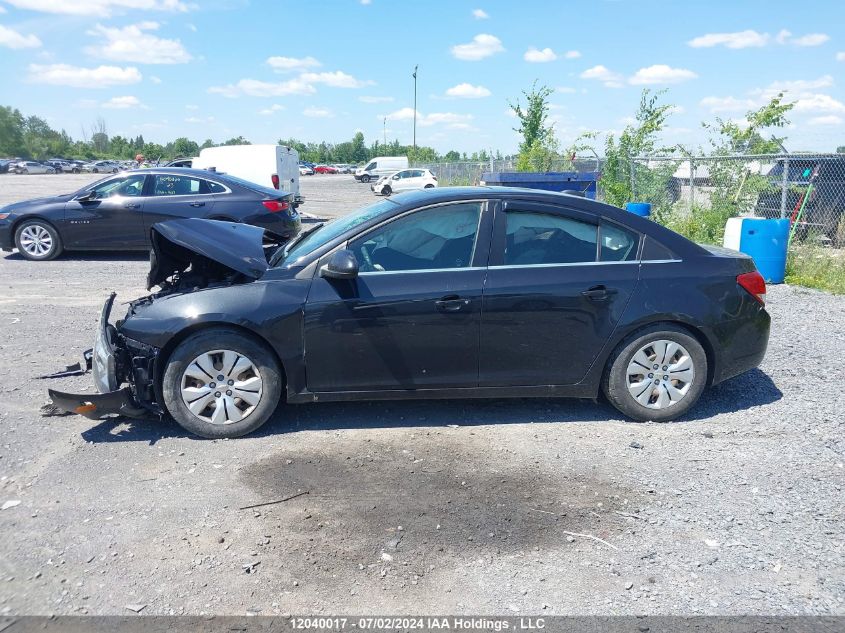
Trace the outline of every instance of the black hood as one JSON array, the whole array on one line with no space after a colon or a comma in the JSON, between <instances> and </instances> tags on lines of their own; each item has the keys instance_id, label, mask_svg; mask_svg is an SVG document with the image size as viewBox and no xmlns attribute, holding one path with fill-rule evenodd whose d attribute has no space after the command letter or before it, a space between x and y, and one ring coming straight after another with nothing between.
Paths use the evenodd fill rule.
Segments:
<instances>
[{"instance_id":1,"label":"black hood","mask_svg":"<svg viewBox=\"0 0 845 633\"><path fill-rule=\"evenodd\" d=\"M251 280L259 279L269 267L264 247L264 229L250 225L212 220L192 218L167 221L155 224L151 229L151 267L147 281L147 289L160 285L172 275L185 273L189 268L192 273L201 274L210 279L237 273Z\"/></svg>"}]
</instances>

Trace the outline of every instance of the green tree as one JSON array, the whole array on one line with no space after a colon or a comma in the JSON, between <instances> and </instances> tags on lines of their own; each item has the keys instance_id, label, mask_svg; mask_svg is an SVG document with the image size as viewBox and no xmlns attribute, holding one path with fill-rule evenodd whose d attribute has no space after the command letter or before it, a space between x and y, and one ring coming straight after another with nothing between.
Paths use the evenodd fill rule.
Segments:
<instances>
[{"instance_id":1,"label":"green tree","mask_svg":"<svg viewBox=\"0 0 845 633\"><path fill-rule=\"evenodd\" d=\"M836 150L836 153L845 153L845 145L841 145L843 146L838 146Z\"/></svg>"},{"instance_id":2,"label":"green tree","mask_svg":"<svg viewBox=\"0 0 845 633\"><path fill-rule=\"evenodd\" d=\"M21 156L25 153L23 139L24 118L19 110L6 106L0 107L0 155L7 156Z\"/></svg>"},{"instance_id":3,"label":"green tree","mask_svg":"<svg viewBox=\"0 0 845 633\"><path fill-rule=\"evenodd\" d=\"M174 140L169 148L169 154L173 157L191 157L196 156L199 150L199 147L197 143L185 137L181 137Z\"/></svg>"},{"instance_id":4,"label":"green tree","mask_svg":"<svg viewBox=\"0 0 845 633\"><path fill-rule=\"evenodd\" d=\"M547 125L547 120L549 108L548 98L553 93L552 89L544 85L538 87L536 79L530 89L523 92L526 102L524 108L518 100L516 103L508 102L509 106L519 121L519 127L512 129L522 135L523 139L519 148L520 153L527 153L538 139L541 143L554 134L552 125Z\"/></svg>"},{"instance_id":5,"label":"green tree","mask_svg":"<svg viewBox=\"0 0 845 633\"><path fill-rule=\"evenodd\" d=\"M445 162L456 162L461 160L461 156L460 153L454 150L451 150L445 154L443 158Z\"/></svg>"},{"instance_id":6,"label":"green tree","mask_svg":"<svg viewBox=\"0 0 845 633\"><path fill-rule=\"evenodd\" d=\"M203 149L214 147L216 146L212 139L206 139L202 144L200 147L200 150Z\"/></svg>"},{"instance_id":7,"label":"green tree","mask_svg":"<svg viewBox=\"0 0 845 633\"><path fill-rule=\"evenodd\" d=\"M223 142L222 145L228 146L229 145L250 145L251 143L242 136L231 138Z\"/></svg>"},{"instance_id":8,"label":"green tree","mask_svg":"<svg viewBox=\"0 0 845 633\"><path fill-rule=\"evenodd\" d=\"M767 140L763 135L774 128L785 128L789 123L788 114L795 104L783 102L784 94L780 93L756 110L747 112L743 125L735 121L716 118L714 123L702 123L703 127L711 132L711 143L716 154L758 154L781 153L784 137L777 137L771 134Z\"/></svg>"}]
</instances>

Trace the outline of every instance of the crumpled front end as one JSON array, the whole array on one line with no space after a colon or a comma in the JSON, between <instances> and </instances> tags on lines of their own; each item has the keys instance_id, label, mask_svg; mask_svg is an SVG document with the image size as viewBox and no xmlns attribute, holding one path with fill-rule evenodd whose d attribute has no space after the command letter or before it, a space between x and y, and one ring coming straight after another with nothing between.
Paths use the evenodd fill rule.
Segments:
<instances>
[{"instance_id":1,"label":"crumpled front end","mask_svg":"<svg viewBox=\"0 0 845 633\"><path fill-rule=\"evenodd\" d=\"M141 418L162 414L153 390L155 365L159 350L148 345L123 337L115 326L108 322L117 293L112 293L103 306L92 352L92 372L95 386L99 394L71 394L49 389L48 393L52 402L58 409L96 419L114 415ZM120 388L123 383L128 383L127 387Z\"/></svg>"}]
</instances>

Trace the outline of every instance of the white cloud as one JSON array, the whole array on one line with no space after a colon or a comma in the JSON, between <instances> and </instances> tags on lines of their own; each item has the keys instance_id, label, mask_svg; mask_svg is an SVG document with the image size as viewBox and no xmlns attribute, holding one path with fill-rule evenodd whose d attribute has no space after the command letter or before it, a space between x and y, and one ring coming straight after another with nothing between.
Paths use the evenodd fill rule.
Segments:
<instances>
[{"instance_id":1,"label":"white cloud","mask_svg":"<svg viewBox=\"0 0 845 633\"><path fill-rule=\"evenodd\" d=\"M360 0L360 4L366 6L371 4L372 0Z\"/></svg>"},{"instance_id":2,"label":"white cloud","mask_svg":"<svg viewBox=\"0 0 845 633\"><path fill-rule=\"evenodd\" d=\"M121 96L117 97L114 97L103 103L101 107L112 109L124 109L140 107L142 105L137 97L133 96Z\"/></svg>"},{"instance_id":3,"label":"white cloud","mask_svg":"<svg viewBox=\"0 0 845 633\"><path fill-rule=\"evenodd\" d=\"M775 37L775 41L779 44L786 44L792 35L790 31L785 29L781 29Z\"/></svg>"},{"instance_id":4,"label":"white cloud","mask_svg":"<svg viewBox=\"0 0 845 633\"><path fill-rule=\"evenodd\" d=\"M542 63L554 61L557 59L556 53L549 47L539 50L535 47L530 47L524 54L524 60L533 63Z\"/></svg>"},{"instance_id":5,"label":"white cloud","mask_svg":"<svg viewBox=\"0 0 845 633\"><path fill-rule=\"evenodd\" d=\"M490 90L481 85L475 86L469 83L462 83L446 90L446 95L451 97L462 98L481 98L490 96L491 94Z\"/></svg>"},{"instance_id":6,"label":"white cloud","mask_svg":"<svg viewBox=\"0 0 845 633\"><path fill-rule=\"evenodd\" d=\"M726 33L710 33L691 39L687 43L690 47L697 48L707 48L717 46L723 46L733 49L739 49L753 47L762 47L768 44L770 37L768 33L762 33L752 30L743 30L745 31Z\"/></svg>"},{"instance_id":7,"label":"white cloud","mask_svg":"<svg viewBox=\"0 0 845 633\"><path fill-rule=\"evenodd\" d=\"M266 116L274 114L274 113L285 109L281 104L275 104L270 107L260 110L258 114Z\"/></svg>"},{"instance_id":8,"label":"white cloud","mask_svg":"<svg viewBox=\"0 0 845 633\"><path fill-rule=\"evenodd\" d=\"M821 45L830 40L830 36L823 33L811 33L795 38L790 41L791 44L802 47L812 47Z\"/></svg>"},{"instance_id":9,"label":"white cloud","mask_svg":"<svg viewBox=\"0 0 845 633\"><path fill-rule=\"evenodd\" d=\"M313 94L317 91L311 84L298 79L293 79L281 82L268 82L251 79L242 79L236 83L223 86L214 86L207 89L210 94L220 94L227 97L233 98L241 96L274 97L294 95L308 95Z\"/></svg>"},{"instance_id":10,"label":"white cloud","mask_svg":"<svg viewBox=\"0 0 845 633\"><path fill-rule=\"evenodd\" d=\"M697 74L690 70L681 68L673 68L664 64L659 64L639 69L633 76L629 78L629 83L633 85L646 85L677 84L692 79L697 78Z\"/></svg>"},{"instance_id":11,"label":"white cloud","mask_svg":"<svg viewBox=\"0 0 845 633\"><path fill-rule=\"evenodd\" d=\"M30 64L28 68L29 74L28 78L30 82L86 88L99 88L112 85L125 85L140 82L143 77L136 67L101 66L94 68L79 67L66 64L56 64L48 65Z\"/></svg>"},{"instance_id":12,"label":"white cloud","mask_svg":"<svg viewBox=\"0 0 845 633\"><path fill-rule=\"evenodd\" d=\"M836 61L842 62L845 61L845 52L838 52L836 55Z\"/></svg>"},{"instance_id":13,"label":"white cloud","mask_svg":"<svg viewBox=\"0 0 845 633\"><path fill-rule=\"evenodd\" d=\"M99 43L85 48L86 53L92 56L113 61L118 61L153 64L174 64L185 63L193 59L179 40L160 38L148 32L157 30L160 26L157 22L148 21L122 27L108 27L98 24L88 34L97 37Z\"/></svg>"},{"instance_id":14,"label":"white cloud","mask_svg":"<svg viewBox=\"0 0 845 633\"><path fill-rule=\"evenodd\" d=\"M842 124L844 120L840 117L835 115L827 115L811 118L808 122L809 124L815 126L838 126Z\"/></svg>"},{"instance_id":15,"label":"white cloud","mask_svg":"<svg viewBox=\"0 0 845 633\"><path fill-rule=\"evenodd\" d=\"M90 15L100 17L107 17L115 10L130 10L172 12L183 13L197 7L196 5L176 0L36 0L6 0L7 3L17 8L48 13L78 15Z\"/></svg>"},{"instance_id":16,"label":"white cloud","mask_svg":"<svg viewBox=\"0 0 845 633\"><path fill-rule=\"evenodd\" d=\"M7 11L1 4L0 6L0 14L8 13L7 12Z\"/></svg>"},{"instance_id":17,"label":"white cloud","mask_svg":"<svg viewBox=\"0 0 845 633\"><path fill-rule=\"evenodd\" d=\"M474 116L467 114L460 114L448 112L438 113L432 113L425 115L417 111L417 123L422 127L428 127L436 125L444 125L451 129L469 129ZM414 108L406 107L386 115L379 115L378 120L385 118L392 121L399 121L412 120L414 117Z\"/></svg>"},{"instance_id":18,"label":"white cloud","mask_svg":"<svg viewBox=\"0 0 845 633\"><path fill-rule=\"evenodd\" d=\"M352 76L341 71L334 72L304 73L298 79L309 84L316 83L321 83L332 87L343 88L358 88L373 84L373 81L365 80L359 80Z\"/></svg>"},{"instance_id":19,"label":"white cloud","mask_svg":"<svg viewBox=\"0 0 845 633\"><path fill-rule=\"evenodd\" d=\"M577 92L577 89L571 87L565 86L560 86L555 89L556 93L567 94L573 94Z\"/></svg>"},{"instance_id":20,"label":"white cloud","mask_svg":"<svg viewBox=\"0 0 845 633\"><path fill-rule=\"evenodd\" d=\"M377 103L385 103L394 101L394 97L388 96L361 96L357 99L364 103L372 104Z\"/></svg>"},{"instance_id":21,"label":"white cloud","mask_svg":"<svg viewBox=\"0 0 845 633\"><path fill-rule=\"evenodd\" d=\"M825 94L814 93L802 94L795 103L794 112L812 112L835 113L845 113L845 104L830 96Z\"/></svg>"},{"instance_id":22,"label":"white cloud","mask_svg":"<svg viewBox=\"0 0 845 633\"><path fill-rule=\"evenodd\" d=\"M265 62L275 70L281 72L303 71L312 68L320 67L321 63L313 57L309 56L303 58L299 58L276 56L271 56Z\"/></svg>"},{"instance_id":23,"label":"white cloud","mask_svg":"<svg viewBox=\"0 0 845 633\"><path fill-rule=\"evenodd\" d=\"M470 43L456 45L451 48L452 55L458 59L466 61L477 61L501 52L505 50L500 40L495 36L488 34L480 34L475 36Z\"/></svg>"},{"instance_id":24,"label":"white cloud","mask_svg":"<svg viewBox=\"0 0 845 633\"><path fill-rule=\"evenodd\" d=\"M824 75L816 79L810 80L795 80L775 81L765 88L751 91L751 95L760 95L768 100L782 92L791 94L802 93L823 88L831 87L834 83L834 78L830 75Z\"/></svg>"},{"instance_id":25,"label":"white cloud","mask_svg":"<svg viewBox=\"0 0 845 633\"><path fill-rule=\"evenodd\" d=\"M0 46L5 46L13 49L36 48L42 45L41 40L36 36L32 34L24 35L10 28L0 25Z\"/></svg>"},{"instance_id":26,"label":"white cloud","mask_svg":"<svg viewBox=\"0 0 845 633\"><path fill-rule=\"evenodd\" d=\"M326 108L312 107L307 107L302 113L304 116L312 118L330 118L334 117L334 113L330 110Z\"/></svg>"},{"instance_id":27,"label":"white cloud","mask_svg":"<svg viewBox=\"0 0 845 633\"><path fill-rule=\"evenodd\" d=\"M570 50L565 53L564 56L567 59L576 59L581 57L583 55L577 50Z\"/></svg>"},{"instance_id":28,"label":"white cloud","mask_svg":"<svg viewBox=\"0 0 845 633\"><path fill-rule=\"evenodd\" d=\"M207 123L211 123L215 121L215 119L213 116L205 117L206 118L190 116L184 119L185 122L194 124Z\"/></svg>"},{"instance_id":29,"label":"white cloud","mask_svg":"<svg viewBox=\"0 0 845 633\"><path fill-rule=\"evenodd\" d=\"M484 10L480 9L474 9L472 12L473 17L478 20L490 19L489 18L490 16Z\"/></svg>"},{"instance_id":30,"label":"white cloud","mask_svg":"<svg viewBox=\"0 0 845 633\"><path fill-rule=\"evenodd\" d=\"M710 96L702 99L700 103L702 106L708 109L713 113L724 112L738 112L747 111L756 107L756 102L751 99L739 99L733 96L723 97Z\"/></svg>"},{"instance_id":31,"label":"white cloud","mask_svg":"<svg viewBox=\"0 0 845 633\"><path fill-rule=\"evenodd\" d=\"M622 82L624 78L620 74L610 70L602 65L598 65L585 70L580 74L580 78L601 81L607 87L617 88L622 86Z\"/></svg>"}]
</instances>

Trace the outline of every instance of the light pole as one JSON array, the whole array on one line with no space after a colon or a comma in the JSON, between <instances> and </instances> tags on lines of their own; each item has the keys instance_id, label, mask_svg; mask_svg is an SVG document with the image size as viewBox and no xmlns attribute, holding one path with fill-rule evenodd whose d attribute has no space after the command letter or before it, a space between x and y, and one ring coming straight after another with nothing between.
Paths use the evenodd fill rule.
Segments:
<instances>
[{"instance_id":1,"label":"light pole","mask_svg":"<svg viewBox=\"0 0 845 633\"><path fill-rule=\"evenodd\" d=\"M415 158L416 152L416 129L417 107L417 73L418 65L415 65L413 76L414 82L414 92L413 133L413 154Z\"/></svg>"},{"instance_id":2,"label":"light pole","mask_svg":"<svg viewBox=\"0 0 845 633\"><path fill-rule=\"evenodd\" d=\"M385 147L387 145L386 136L386 116L385 116L383 121L384 137L384 143Z\"/></svg>"}]
</instances>

